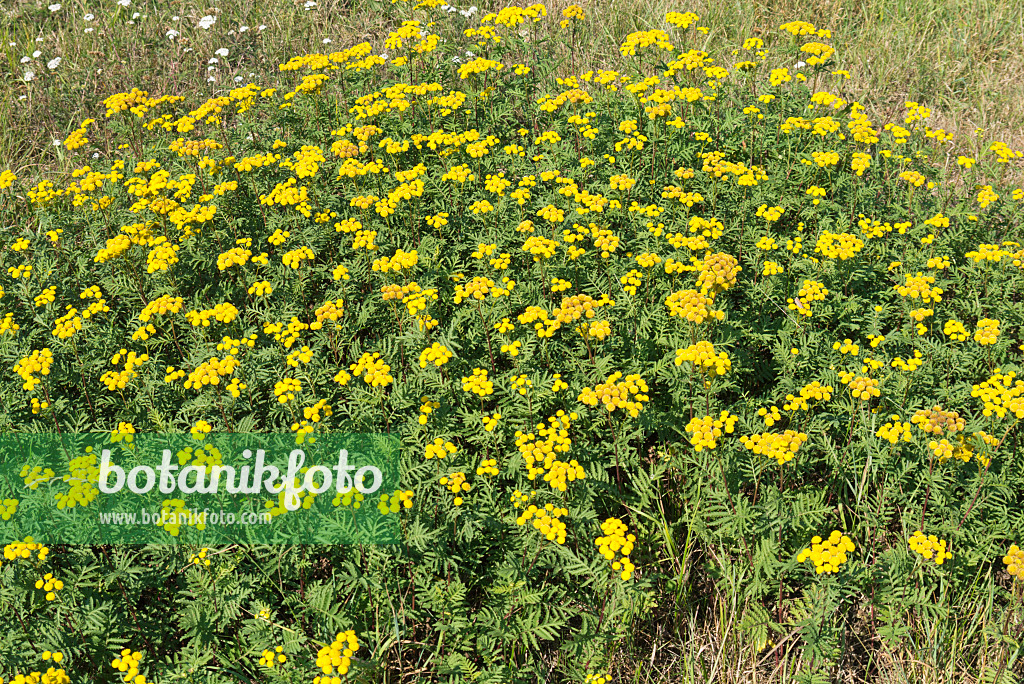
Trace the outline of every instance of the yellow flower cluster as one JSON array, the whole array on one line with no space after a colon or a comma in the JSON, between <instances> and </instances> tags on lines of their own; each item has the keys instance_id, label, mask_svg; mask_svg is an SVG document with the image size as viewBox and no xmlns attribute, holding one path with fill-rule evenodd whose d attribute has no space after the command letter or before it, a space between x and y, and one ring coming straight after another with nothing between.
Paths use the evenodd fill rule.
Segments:
<instances>
[{"instance_id":1,"label":"yellow flower cluster","mask_svg":"<svg viewBox=\"0 0 1024 684\"><path fill-rule=\"evenodd\" d=\"M891 366L905 372L913 372L923 364L924 360L923 355L920 351L915 349L913 358L909 358L905 361L900 357L894 358L891 362Z\"/></svg>"},{"instance_id":2,"label":"yellow flower cluster","mask_svg":"<svg viewBox=\"0 0 1024 684\"><path fill-rule=\"evenodd\" d=\"M620 370L607 377L606 382L598 385L593 389L585 386L577 399L581 402L592 407L596 407L601 403L610 413L618 409L623 409L635 418L643 408L643 402L648 402L649 398L646 393L650 390L645 382L639 374L628 375L620 382L624 375Z\"/></svg>"},{"instance_id":3,"label":"yellow flower cluster","mask_svg":"<svg viewBox=\"0 0 1024 684\"><path fill-rule=\"evenodd\" d=\"M880 397L879 380L864 376L855 376L853 372L841 371L839 375L840 380L843 384L848 385L854 398L858 398L863 401L870 400L871 397Z\"/></svg>"},{"instance_id":4,"label":"yellow flower cluster","mask_svg":"<svg viewBox=\"0 0 1024 684\"><path fill-rule=\"evenodd\" d=\"M440 403L429 399L429 397L423 396L421 399L420 414L418 417L418 423L421 425L426 425L430 414L436 409L440 408Z\"/></svg>"},{"instance_id":5,"label":"yellow flower cluster","mask_svg":"<svg viewBox=\"0 0 1024 684\"><path fill-rule=\"evenodd\" d=\"M1013 577L1020 580L1024 580L1024 550L1021 550L1016 544L1012 544L1009 549L1007 555L1003 557L1003 562L1007 567L1007 572Z\"/></svg>"},{"instance_id":6,"label":"yellow flower cluster","mask_svg":"<svg viewBox=\"0 0 1024 684\"><path fill-rule=\"evenodd\" d=\"M496 412L492 415L488 416L486 415L482 417L482 423L483 421L485 431L490 432L494 431L502 417L501 412Z\"/></svg>"},{"instance_id":7,"label":"yellow flower cluster","mask_svg":"<svg viewBox=\"0 0 1024 684\"><path fill-rule=\"evenodd\" d=\"M943 331L945 335L956 341L964 341L968 338L969 334L963 324L958 321L950 319L945 323Z\"/></svg>"},{"instance_id":8,"label":"yellow flower cluster","mask_svg":"<svg viewBox=\"0 0 1024 684\"><path fill-rule=\"evenodd\" d=\"M808 440L807 434L790 430L780 433L759 433L749 436L741 436L740 440L744 447L756 454L763 455L775 459L781 466L793 459L801 445Z\"/></svg>"},{"instance_id":9,"label":"yellow flower cluster","mask_svg":"<svg viewBox=\"0 0 1024 684\"><path fill-rule=\"evenodd\" d=\"M724 311L713 309L714 301L713 293L707 294L694 290L683 290L671 293L665 302L671 316L678 316L698 325L709 319L724 320Z\"/></svg>"},{"instance_id":10,"label":"yellow flower cluster","mask_svg":"<svg viewBox=\"0 0 1024 684\"><path fill-rule=\"evenodd\" d=\"M834 388L830 385L822 386L819 381L814 381L801 388L797 397L792 394L786 394L787 401L783 406L783 410L788 411L793 411L800 410L809 411L809 401L827 401L831 399Z\"/></svg>"},{"instance_id":11,"label":"yellow flower cluster","mask_svg":"<svg viewBox=\"0 0 1024 684\"><path fill-rule=\"evenodd\" d=\"M283 663L287 661L287 657L283 653L283 646L277 646L273 651L269 650L264 650L259 660L260 665L271 669L277 664Z\"/></svg>"},{"instance_id":12,"label":"yellow flower cluster","mask_svg":"<svg viewBox=\"0 0 1024 684\"><path fill-rule=\"evenodd\" d=\"M847 553L852 553L855 547L851 539L835 529L828 538L823 540L820 536L814 536L810 547L803 550L798 556L798 562L804 562L809 558L815 565L817 574L837 572L840 566L848 560Z\"/></svg>"},{"instance_id":13,"label":"yellow flower cluster","mask_svg":"<svg viewBox=\"0 0 1024 684\"><path fill-rule=\"evenodd\" d=\"M296 392L300 392L302 388L300 380L293 378L285 378L275 383L274 393L279 403L283 404L294 399Z\"/></svg>"},{"instance_id":14,"label":"yellow flower cluster","mask_svg":"<svg viewBox=\"0 0 1024 684\"><path fill-rule=\"evenodd\" d=\"M1000 333L999 327L1000 323L999 319L982 318L978 322L976 331L974 334L974 339L978 344L983 346L995 344Z\"/></svg>"},{"instance_id":15,"label":"yellow flower cluster","mask_svg":"<svg viewBox=\"0 0 1024 684\"><path fill-rule=\"evenodd\" d=\"M103 374L100 379L109 391L114 391L124 389L130 381L138 375L135 369L149 360L149 354L136 355L134 351L129 353L126 349L122 349L111 358L111 364L115 365L124 360L124 368L120 371L109 371Z\"/></svg>"},{"instance_id":16,"label":"yellow flower cluster","mask_svg":"<svg viewBox=\"0 0 1024 684\"><path fill-rule=\"evenodd\" d=\"M318 650L315 664L321 669L323 676L317 675L313 680L313 684L337 684L335 680L346 675L349 670L351 663L351 659L359 649L359 643L354 631L350 629L336 634L335 640L330 644Z\"/></svg>"},{"instance_id":17,"label":"yellow flower cluster","mask_svg":"<svg viewBox=\"0 0 1024 684\"><path fill-rule=\"evenodd\" d=\"M550 541L554 541L558 544L564 545L566 540L566 527L560 518L568 514L568 510L564 508L559 508L550 503L543 508L530 504L516 520L517 525L522 526L529 522Z\"/></svg>"},{"instance_id":18,"label":"yellow flower cluster","mask_svg":"<svg viewBox=\"0 0 1024 684\"><path fill-rule=\"evenodd\" d=\"M19 375L24 382L23 389L27 391L32 391L36 386L42 382L41 378L36 378L35 373L42 375L48 375L53 361L53 355L49 348L45 348L41 350L33 350L30 355L19 360L15 365L13 369L16 374Z\"/></svg>"},{"instance_id":19,"label":"yellow flower cluster","mask_svg":"<svg viewBox=\"0 0 1024 684\"><path fill-rule=\"evenodd\" d=\"M385 493L381 495L380 500L377 505L379 511L382 515L386 515L390 513L398 513L401 506L407 509L412 507L413 503L412 500L415 493L411 490L395 490L390 496Z\"/></svg>"},{"instance_id":20,"label":"yellow flower cluster","mask_svg":"<svg viewBox=\"0 0 1024 684\"><path fill-rule=\"evenodd\" d=\"M362 375L365 382L373 387L385 387L393 382L394 378L389 373L391 367L385 363L381 358L381 354L376 352L372 354L367 352L362 354L359 360L355 363L350 365L350 370L354 376L358 376Z\"/></svg>"},{"instance_id":21,"label":"yellow flower cluster","mask_svg":"<svg viewBox=\"0 0 1024 684\"><path fill-rule=\"evenodd\" d=\"M450 441L445 441L441 438L435 438L432 443L428 444L425 451L425 458L429 460L433 458L441 459L445 458L448 454L455 454L458 450L456 446Z\"/></svg>"},{"instance_id":22,"label":"yellow flower cluster","mask_svg":"<svg viewBox=\"0 0 1024 684\"><path fill-rule=\"evenodd\" d=\"M222 359L214 357L196 367L188 376L184 384L185 388L200 391L207 385L219 385L221 377L231 376L241 363L235 356L228 354ZM173 366L167 366L165 381L170 382L184 375L184 371L176 371Z\"/></svg>"},{"instance_id":23,"label":"yellow flower cluster","mask_svg":"<svg viewBox=\"0 0 1024 684\"><path fill-rule=\"evenodd\" d=\"M994 373L988 380L972 386L971 397L980 398L984 404L983 415L990 418L994 413L998 418L1004 418L1008 411L1019 419L1024 419L1024 381L1015 380L1016 374L1013 370L1007 374L1001 373L1000 369L996 368Z\"/></svg>"},{"instance_id":24,"label":"yellow flower cluster","mask_svg":"<svg viewBox=\"0 0 1024 684\"><path fill-rule=\"evenodd\" d=\"M139 664L142 658L142 652L132 652L131 649L123 649L119 658L112 659L111 666L115 669L124 674L123 682L133 684L147 684L145 677L139 673Z\"/></svg>"},{"instance_id":25,"label":"yellow flower cluster","mask_svg":"<svg viewBox=\"0 0 1024 684\"><path fill-rule=\"evenodd\" d=\"M733 433L738 417L723 410L718 418L708 416L701 418L693 417L686 426L685 430L692 435L690 441L696 452L701 452L704 448L713 449L717 448L717 441L724 433L729 434Z\"/></svg>"},{"instance_id":26,"label":"yellow flower cluster","mask_svg":"<svg viewBox=\"0 0 1024 684\"><path fill-rule=\"evenodd\" d=\"M731 361L725 352L715 353L712 343L706 340L702 340L685 348L676 350L675 366L679 366L686 362L692 363L695 369L699 368L703 371L709 373L713 372L718 375L725 375L731 368Z\"/></svg>"},{"instance_id":27,"label":"yellow flower cluster","mask_svg":"<svg viewBox=\"0 0 1024 684\"><path fill-rule=\"evenodd\" d=\"M492 298L497 298L508 295L515 286L515 282L504 276L502 280L504 287L496 285L494 281L486 277L476 276L464 285L457 285L454 300L455 304L460 304L463 300L472 298L478 301L484 301L489 293Z\"/></svg>"},{"instance_id":28,"label":"yellow flower cluster","mask_svg":"<svg viewBox=\"0 0 1024 684\"><path fill-rule=\"evenodd\" d=\"M860 238L848 233L832 233L826 230L817 240L815 252L823 254L826 258L844 260L852 258L863 249L864 243Z\"/></svg>"},{"instance_id":29,"label":"yellow flower cluster","mask_svg":"<svg viewBox=\"0 0 1024 684\"><path fill-rule=\"evenodd\" d=\"M497 476L500 472L497 466L497 460L492 458L482 460L480 466L477 467L476 472L478 476L486 475L491 476Z\"/></svg>"},{"instance_id":30,"label":"yellow flower cluster","mask_svg":"<svg viewBox=\"0 0 1024 684\"><path fill-rule=\"evenodd\" d=\"M466 481L464 472L457 472L451 475L441 477L439 483L444 486L451 492L456 495L453 501L453 506L461 506L463 502L462 493L468 493L471 489L471 485Z\"/></svg>"},{"instance_id":31,"label":"yellow flower cluster","mask_svg":"<svg viewBox=\"0 0 1024 684\"><path fill-rule=\"evenodd\" d=\"M757 209L756 214L758 217L762 217L769 223L774 222L779 220L784 212L784 208L776 206L769 206L766 204L762 204Z\"/></svg>"},{"instance_id":32,"label":"yellow flower cluster","mask_svg":"<svg viewBox=\"0 0 1024 684\"><path fill-rule=\"evenodd\" d=\"M223 271L235 265L241 266L246 264L252 255L252 251L241 247L234 247L223 253L218 256L217 263L218 270Z\"/></svg>"},{"instance_id":33,"label":"yellow flower cluster","mask_svg":"<svg viewBox=\"0 0 1024 684\"><path fill-rule=\"evenodd\" d=\"M341 325L337 322L343 315L345 302L341 297L333 301L329 300L315 310L315 314L317 320L309 325L310 330L321 330L324 322L329 320L335 323L334 330L341 330Z\"/></svg>"},{"instance_id":34,"label":"yellow flower cluster","mask_svg":"<svg viewBox=\"0 0 1024 684\"><path fill-rule=\"evenodd\" d=\"M313 260L315 256L312 250L306 246L302 246L297 249L286 252L282 257L282 263L287 266L293 269L297 269L301 266L303 261L309 260Z\"/></svg>"},{"instance_id":35,"label":"yellow flower cluster","mask_svg":"<svg viewBox=\"0 0 1024 684\"><path fill-rule=\"evenodd\" d=\"M15 335L20 328L20 326L13 321L13 313L6 313L0 323L0 335L6 334ZM3 296L2 288L0 288L0 297Z\"/></svg>"},{"instance_id":36,"label":"yellow flower cluster","mask_svg":"<svg viewBox=\"0 0 1024 684\"><path fill-rule=\"evenodd\" d=\"M53 577L52 573L46 573L43 577L35 582L35 588L45 592L45 600L50 601L54 601L57 597L56 592L63 589L64 585L62 581Z\"/></svg>"},{"instance_id":37,"label":"yellow flower cluster","mask_svg":"<svg viewBox=\"0 0 1024 684\"><path fill-rule=\"evenodd\" d=\"M195 565L209 566L211 562L207 557L209 549L207 548L202 548L198 554L191 554L189 563ZM267 651L263 652L267 654Z\"/></svg>"},{"instance_id":38,"label":"yellow flower cluster","mask_svg":"<svg viewBox=\"0 0 1024 684\"><path fill-rule=\"evenodd\" d=\"M543 260L551 258L555 253L557 249L557 244L554 240L541 236L530 236L525 241L522 247L522 250L532 255L535 262L539 262ZM542 217L553 221L557 218L559 223L564 217L549 214Z\"/></svg>"},{"instance_id":39,"label":"yellow flower cluster","mask_svg":"<svg viewBox=\"0 0 1024 684\"><path fill-rule=\"evenodd\" d=\"M899 415L890 415L890 421L885 423L876 433L879 438L887 440L892 444L896 444L901 440L905 442L911 442L912 438L911 434L912 424L909 422L902 422Z\"/></svg>"},{"instance_id":40,"label":"yellow flower cluster","mask_svg":"<svg viewBox=\"0 0 1024 684\"><path fill-rule=\"evenodd\" d=\"M612 569L619 573L619 577L624 581L628 581L635 571L635 567L629 557L633 550L636 540L635 535L628 533L628 528L625 523L616 518L608 518L601 524L601 529L604 534L595 539L595 545L602 556L612 564Z\"/></svg>"},{"instance_id":41,"label":"yellow flower cluster","mask_svg":"<svg viewBox=\"0 0 1024 684\"><path fill-rule=\"evenodd\" d=\"M701 265L697 283L703 293L717 293L728 289L735 284L737 275L742 269L736 258L728 254L719 252L714 254L707 254Z\"/></svg>"},{"instance_id":42,"label":"yellow flower cluster","mask_svg":"<svg viewBox=\"0 0 1024 684\"><path fill-rule=\"evenodd\" d=\"M810 307L810 303L816 301L823 301L829 292L822 283L816 281L805 279L802 286L798 292L797 297L787 299L788 308L806 316L812 316L812 311Z\"/></svg>"},{"instance_id":43,"label":"yellow flower cluster","mask_svg":"<svg viewBox=\"0 0 1024 684\"><path fill-rule=\"evenodd\" d=\"M919 271L914 277L909 274L905 274L906 283L894 285L894 289L903 297L909 297L913 299L920 297L924 303L937 302L941 302L943 290L937 287L930 287L935 281L934 276L925 276Z\"/></svg>"},{"instance_id":44,"label":"yellow flower cluster","mask_svg":"<svg viewBox=\"0 0 1024 684\"><path fill-rule=\"evenodd\" d=\"M945 540L938 539L936 535L931 535L925 536L922 531L915 531L908 541L910 549L922 556L928 560L934 560L937 565L941 565L948 559L952 558L952 553L946 550L947 544Z\"/></svg>"},{"instance_id":45,"label":"yellow flower cluster","mask_svg":"<svg viewBox=\"0 0 1024 684\"><path fill-rule=\"evenodd\" d=\"M471 376L462 376L462 387L464 391L473 393L482 398L489 395L493 394L493 382L488 379L488 374L486 369L474 368Z\"/></svg>"},{"instance_id":46,"label":"yellow flower cluster","mask_svg":"<svg viewBox=\"0 0 1024 684\"><path fill-rule=\"evenodd\" d=\"M920 409L911 418L911 423L917 425L925 433L940 436L946 431L952 434L965 429L966 422L956 411L944 411L939 404L929 409Z\"/></svg>"},{"instance_id":47,"label":"yellow flower cluster","mask_svg":"<svg viewBox=\"0 0 1024 684\"><path fill-rule=\"evenodd\" d=\"M844 355L849 354L856 356L859 354L859 345L853 343L851 339L847 338L841 343L837 341L833 344L832 348Z\"/></svg>"},{"instance_id":48,"label":"yellow flower cluster","mask_svg":"<svg viewBox=\"0 0 1024 684\"><path fill-rule=\"evenodd\" d=\"M406 252L401 249L397 249L394 257L384 257L374 260L372 266L372 270L376 272L388 273L390 271L398 272L411 269L418 263L418 255L416 249L410 252Z\"/></svg>"},{"instance_id":49,"label":"yellow flower cluster","mask_svg":"<svg viewBox=\"0 0 1024 684\"><path fill-rule=\"evenodd\" d=\"M226 302L215 305L212 309L208 309L200 311L190 311L185 314L189 322L194 326L210 327L211 323L211 318L223 323L231 323L239 315L239 310L229 302Z\"/></svg>"},{"instance_id":50,"label":"yellow flower cluster","mask_svg":"<svg viewBox=\"0 0 1024 684\"><path fill-rule=\"evenodd\" d=\"M9 561L14 561L20 559L30 559L33 553L35 553L38 561L44 561L49 552L49 548L39 543L34 542L33 537L26 537L23 542L13 542L6 545L3 550L4 558Z\"/></svg>"},{"instance_id":51,"label":"yellow flower cluster","mask_svg":"<svg viewBox=\"0 0 1024 684\"><path fill-rule=\"evenodd\" d=\"M434 342L430 347L423 350L419 357L419 363L422 368L426 368L428 364L432 363L439 368L449 361L452 357L452 353L444 346Z\"/></svg>"}]
</instances>

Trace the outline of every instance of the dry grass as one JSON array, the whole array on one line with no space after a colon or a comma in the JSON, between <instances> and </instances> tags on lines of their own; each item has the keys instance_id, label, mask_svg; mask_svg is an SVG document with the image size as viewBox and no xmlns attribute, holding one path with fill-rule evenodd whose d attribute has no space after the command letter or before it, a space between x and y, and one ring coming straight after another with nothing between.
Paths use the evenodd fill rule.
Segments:
<instances>
[{"instance_id":1,"label":"dry grass","mask_svg":"<svg viewBox=\"0 0 1024 684\"><path fill-rule=\"evenodd\" d=\"M378 41L401 19L395 5L374 0L323 0L309 12L299 0L239 0L218 8L181 0L134 0L130 7L68 0L54 13L41 1L9 0L0 17L0 41L6 73L0 75L0 119L7 124L0 133L0 165L32 178L79 165L51 143L62 139L85 118L97 116L106 95L139 87L153 94L181 94L194 100L231 86L235 77L270 85L278 76L277 65L296 53L339 49L363 40ZM942 127L958 135L949 153L978 156L993 139L1024 149L1024 32L1024 4L1006 0L772 0L752 3L697 1L684 8L664 0L616 0L603 4L582 0L587 16L583 29L585 54L566 56L561 70L567 74L572 63L606 67L622 66L617 46L628 32L644 28L670 28L662 21L666 10L693 10L709 30L698 46L728 65L744 37L776 35L779 23L800 19L831 30L839 64L851 72L845 94L867 106L869 115L879 124L898 119L904 100L918 101L933 109L932 127ZM214 66L207 61L222 47L230 49L230 56ZM208 12L218 19L208 31L195 26ZM548 8L552 16L569 4L567 0L554 0ZM464 22L457 14L444 29L454 34ZM61 65L50 71L45 62L60 56ZM42 54L25 65L19 61L37 50ZM165 34L174 28L182 34L172 41ZM33 82L23 81L28 69L36 73Z\"/></svg>"}]
</instances>

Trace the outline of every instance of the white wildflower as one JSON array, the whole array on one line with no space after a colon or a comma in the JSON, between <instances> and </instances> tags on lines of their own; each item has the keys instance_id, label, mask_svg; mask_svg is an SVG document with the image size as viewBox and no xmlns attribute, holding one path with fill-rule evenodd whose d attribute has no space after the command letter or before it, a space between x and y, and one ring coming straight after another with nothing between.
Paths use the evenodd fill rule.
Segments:
<instances>
[{"instance_id":1,"label":"white wildflower","mask_svg":"<svg viewBox=\"0 0 1024 684\"><path fill-rule=\"evenodd\" d=\"M60 3L56 3L48 6L48 9L52 12L56 12L60 10L61 9L61 5Z\"/></svg>"},{"instance_id":2,"label":"white wildflower","mask_svg":"<svg viewBox=\"0 0 1024 684\"><path fill-rule=\"evenodd\" d=\"M56 69L60 65L61 61L61 57L57 57L47 63L47 67L51 70Z\"/></svg>"},{"instance_id":3,"label":"white wildflower","mask_svg":"<svg viewBox=\"0 0 1024 684\"><path fill-rule=\"evenodd\" d=\"M220 48L215 51L215 54L220 56L223 57L227 57L229 54L229 50L226 48Z\"/></svg>"}]
</instances>

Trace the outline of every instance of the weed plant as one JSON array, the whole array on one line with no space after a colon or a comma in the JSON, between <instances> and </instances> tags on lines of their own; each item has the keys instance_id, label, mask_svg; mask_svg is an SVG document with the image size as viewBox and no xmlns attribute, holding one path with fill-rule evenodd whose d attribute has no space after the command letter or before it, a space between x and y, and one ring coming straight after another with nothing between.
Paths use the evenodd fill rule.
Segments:
<instances>
[{"instance_id":1,"label":"weed plant","mask_svg":"<svg viewBox=\"0 0 1024 684\"><path fill-rule=\"evenodd\" d=\"M1021 211L1024 190L1004 183L1024 153L1001 143L943 169L951 134L929 126L930 109L908 101L901 124L877 125L847 95L828 31L800 21L746 41L734 64L720 65L699 48L707 29L693 13L668 13L664 29L632 32L619 48L627 66L618 72L575 63L571 77L553 77L552 40L580 49L579 6L551 16L542 4L484 14L460 37L432 33L448 7L429 1L396 9L409 17L382 43L294 57L282 65L283 87L241 86L201 103L137 90L115 94L62 143L83 164L71 174L26 187L12 171L0 172L0 428L9 432L190 432L199 442L208 432L392 432L402 437L402 487L363 504L400 517L405 541L397 546L46 547L11 539L0 572L2 674L49 682L426 680L456 682L905 679L1011 681L1019 671L1021 495L1019 421L1024 415ZM71 485L58 474L39 483L88 506L98 473L94 459L72 464L87 476ZM21 514L10 494L5 515Z\"/></svg>"}]
</instances>

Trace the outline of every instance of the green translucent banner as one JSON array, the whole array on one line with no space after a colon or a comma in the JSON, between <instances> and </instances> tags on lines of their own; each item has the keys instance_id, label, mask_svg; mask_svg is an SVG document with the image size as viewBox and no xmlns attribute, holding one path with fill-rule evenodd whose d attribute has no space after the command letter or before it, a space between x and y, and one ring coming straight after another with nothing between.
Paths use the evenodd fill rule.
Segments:
<instances>
[{"instance_id":1,"label":"green translucent banner","mask_svg":"<svg viewBox=\"0 0 1024 684\"><path fill-rule=\"evenodd\" d=\"M396 436L384 434L333 434L299 437L294 434L216 433L196 438L188 434L9 434L0 435L0 538L52 544L191 544L206 546L230 544L389 544L399 542L400 530L392 502L399 483L400 442Z\"/></svg>"}]
</instances>

